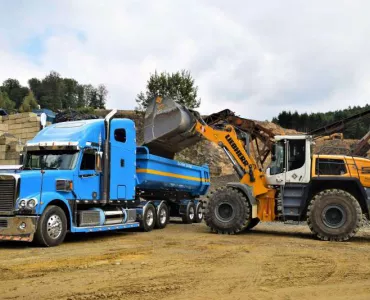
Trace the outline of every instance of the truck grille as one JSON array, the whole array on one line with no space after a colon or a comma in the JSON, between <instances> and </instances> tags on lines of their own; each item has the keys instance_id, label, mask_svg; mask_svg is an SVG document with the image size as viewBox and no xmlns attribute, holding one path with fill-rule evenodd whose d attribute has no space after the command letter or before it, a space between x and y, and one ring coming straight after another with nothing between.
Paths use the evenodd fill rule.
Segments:
<instances>
[{"instance_id":1,"label":"truck grille","mask_svg":"<svg viewBox=\"0 0 370 300\"><path fill-rule=\"evenodd\" d=\"M11 212L15 209L14 208L15 190L16 180L14 177L10 176L0 176L0 212Z\"/></svg>"},{"instance_id":2,"label":"truck grille","mask_svg":"<svg viewBox=\"0 0 370 300\"><path fill-rule=\"evenodd\" d=\"M4 219L0 219L0 228L7 228L8 226L8 220Z\"/></svg>"}]
</instances>

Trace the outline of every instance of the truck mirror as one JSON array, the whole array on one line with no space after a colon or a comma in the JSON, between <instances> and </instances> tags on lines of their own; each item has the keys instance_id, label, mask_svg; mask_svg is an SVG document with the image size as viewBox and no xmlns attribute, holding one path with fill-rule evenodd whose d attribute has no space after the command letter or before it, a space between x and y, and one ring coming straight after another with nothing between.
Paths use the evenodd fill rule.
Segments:
<instances>
[{"instance_id":1,"label":"truck mirror","mask_svg":"<svg viewBox=\"0 0 370 300\"><path fill-rule=\"evenodd\" d=\"M102 171L102 156L103 158L102 152L95 152L95 170L96 172L101 173Z\"/></svg>"},{"instance_id":2,"label":"truck mirror","mask_svg":"<svg viewBox=\"0 0 370 300\"><path fill-rule=\"evenodd\" d=\"M20 153L19 158L19 165L23 165L24 159L24 154L22 153Z\"/></svg>"}]
</instances>

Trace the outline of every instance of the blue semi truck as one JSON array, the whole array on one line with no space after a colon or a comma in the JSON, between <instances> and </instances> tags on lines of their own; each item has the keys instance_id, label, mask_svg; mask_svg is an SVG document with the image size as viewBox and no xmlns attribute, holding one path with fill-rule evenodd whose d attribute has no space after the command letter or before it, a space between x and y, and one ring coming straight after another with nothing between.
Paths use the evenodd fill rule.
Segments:
<instances>
[{"instance_id":1,"label":"blue semi truck","mask_svg":"<svg viewBox=\"0 0 370 300\"><path fill-rule=\"evenodd\" d=\"M210 183L209 166L197 166L153 155L149 151L148 147L137 147L135 125L133 120L114 118L116 111L112 111L105 119L66 122L54 124L45 128L26 144L20 168L0 172L0 240L35 241L44 246L56 246L63 242L67 232L95 232L139 227L148 232L156 227L165 228L170 216L180 216L185 223L201 222L203 215L201 202L198 197L207 193Z\"/></svg>"}]
</instances>

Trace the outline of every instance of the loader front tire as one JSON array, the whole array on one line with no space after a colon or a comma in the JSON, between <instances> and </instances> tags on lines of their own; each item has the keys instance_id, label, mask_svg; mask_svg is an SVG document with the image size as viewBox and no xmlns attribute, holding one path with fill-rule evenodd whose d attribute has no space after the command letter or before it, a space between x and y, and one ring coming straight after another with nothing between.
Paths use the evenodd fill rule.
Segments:
<instances>
[{"instance_id":1,"label":"loader front tire","mask_svg":"<svg viewBox=\"0 0 370 300\"><path fill-rule=\"evenodd\" d=\"M245 230L251 219L251 211L249 203L246 197L241 192L234 188L230 187L222 187L213 192L209 197L205 211L204 218L207 226L213 231L224 234L233 234Z\"/></svg>"},{"instance_id":2,"label":"loader front tire","mask_svg":"<svg viewBox=\"0 0 370 300\"><path fill-rule=\"evenodd\" d=\"M317 194L310 202L307 213L307 223L312 233L319 239L327 241L347 241L357 233L362 224L362 212L359 203L354 196L344 190L336 189L327 189Z\"/></svg>"}]
</instances>

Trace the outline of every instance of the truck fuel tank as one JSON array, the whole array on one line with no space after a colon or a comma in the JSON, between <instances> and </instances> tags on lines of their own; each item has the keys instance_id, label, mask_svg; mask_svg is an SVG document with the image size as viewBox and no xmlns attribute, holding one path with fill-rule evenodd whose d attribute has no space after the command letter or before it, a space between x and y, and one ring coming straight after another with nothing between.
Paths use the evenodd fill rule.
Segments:
<instances>
[{"instance_id":1,"label":"truck fuel tank","mask_svg":"<svg viewBox=\"0 0 370 300\"><path fill-rule=\"evenodd\" d=\"M145 115L144 126L144 146L149 148L152 154L172 159L176 153L196 143L202 139L197 135L193 129L196 124L197 120L193 113L189 110L168 97L158 97L148 105Z\"/></svg>"}]
</instances>

